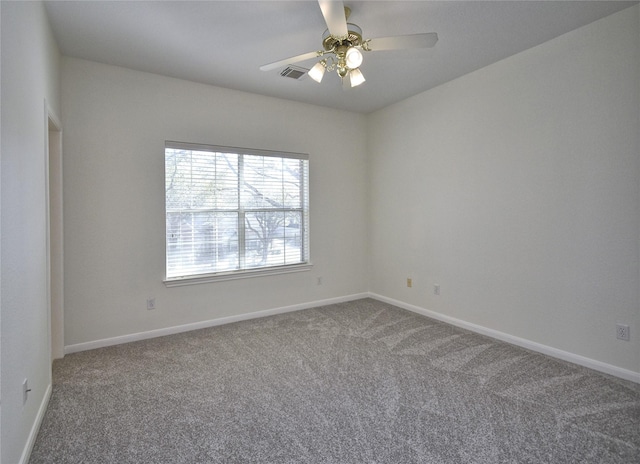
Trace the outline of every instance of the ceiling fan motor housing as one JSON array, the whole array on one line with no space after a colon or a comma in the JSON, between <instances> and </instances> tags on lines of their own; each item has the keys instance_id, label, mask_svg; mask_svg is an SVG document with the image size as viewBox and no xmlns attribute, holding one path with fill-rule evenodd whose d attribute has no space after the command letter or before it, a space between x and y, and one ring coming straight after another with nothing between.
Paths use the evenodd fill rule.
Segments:
<instances>
[{"instance_id":1,"label":"ceiling fan motor housing","mask_svg":"<svg viewBox=\"0 0 640 464\"><path fill-rule=\"evenodd\" d=\"M339 46L343 45L347 48L351 46L358 46L362 45L362 31L360 27L352 23L347 23L348 33L346 37L337 37L330 35L328 28L323 35L323 46L326 51L337 50Z\"/></svg>"}]
</instances>

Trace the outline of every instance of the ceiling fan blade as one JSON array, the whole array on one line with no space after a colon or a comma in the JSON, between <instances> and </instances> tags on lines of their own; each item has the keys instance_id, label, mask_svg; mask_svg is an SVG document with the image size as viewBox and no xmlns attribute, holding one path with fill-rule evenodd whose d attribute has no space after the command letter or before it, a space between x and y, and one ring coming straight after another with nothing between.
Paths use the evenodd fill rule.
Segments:
<instances>
[{"instance_id":1,"label":"ceiling fan blade","mask_svg":"<svg viewBox=\"0 0 640 464\"><path fill-rule=\"evenodd\" d=\"M319 4L330 34L335 37L345 37L348 33L344 5L342 1L323 0L318 0Z\"/></svg>"},{"instance_id":2,"label":"ceiling fan blade","mask_svg":"<svg viewBox=\"0 0 640 464\"><path fill-rule=\"evenodd\" d=\"M371 51L396 50L403 49L426 48L432 47L437 43L438 39L437 33L423 33L419 34L369 39L367 42L367 48Z\"/></svg>"},{"instance_id":3,"label":"ceiling fan blade","mask_svg":"<svg viewBox=\"0 0 640 464\"><path fill-rule=\"evenodd\" d=\"M281 67L286 65L295 63L319 57L319 53L315 51L299 55L260 66L260 70L265 71L270 71Z\"/></svg>"}]
</instances>

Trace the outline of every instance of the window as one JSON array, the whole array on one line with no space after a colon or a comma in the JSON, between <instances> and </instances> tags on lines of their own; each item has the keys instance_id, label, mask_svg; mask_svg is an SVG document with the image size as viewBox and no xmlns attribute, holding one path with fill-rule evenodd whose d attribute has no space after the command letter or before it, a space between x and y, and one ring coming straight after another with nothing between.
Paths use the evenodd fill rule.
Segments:
<instances>
[{"instance_id":1,"label":"window","mask_svg":"<svg viewBox=\"0 0 640 464\"><path fill-rule=\"evenodd\" d=\"M205 281L254 275L255 271L292 272L309 264L308 212L308 155L171 142L165 143L166 238L166 276L168 282L188 278L211 277Z\"/></svg>"}]
</instances>

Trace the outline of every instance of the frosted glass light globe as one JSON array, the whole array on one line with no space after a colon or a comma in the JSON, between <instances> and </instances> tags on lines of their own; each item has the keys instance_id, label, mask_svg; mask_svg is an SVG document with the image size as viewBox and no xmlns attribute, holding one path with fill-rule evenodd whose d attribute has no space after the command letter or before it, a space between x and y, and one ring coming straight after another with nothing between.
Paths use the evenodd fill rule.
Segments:
<instances>
[{"instance_id":1,"label":"frosted glass light globe","mask_svg":"<svg viewBox=\"0 0 640 464\"><path fill-rule=\"evenodd\" d=\"M345 58L347 66L351 69L355 69L359 67L362 63L363 59L362 53L356 47L351 47L347 50Z\"/></svg>"}]
</instances>

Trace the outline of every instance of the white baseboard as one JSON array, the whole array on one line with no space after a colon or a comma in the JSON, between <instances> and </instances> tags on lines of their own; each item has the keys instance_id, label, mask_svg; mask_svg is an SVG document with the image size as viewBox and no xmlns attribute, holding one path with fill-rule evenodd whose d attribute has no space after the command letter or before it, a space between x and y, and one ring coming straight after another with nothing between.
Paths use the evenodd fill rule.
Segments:
<instances>
[{"instance_id":1,"label":"white baseboard","mask_svg":"<svg viewBox=\"0 0 640 464\"><path fill-rule=\"evenodd\" d=\"M39 431L52 394L52 384L49 384L46 391L39 408L36 417L32 426L26 443L19 461L19 464L26 464L28 463Z\"/></svg>"},{"instance_id":2,"label":"white baseboard","mask_svg":"<svg viewBox=\"0 0 640 464\"><path fill-rule=\"evenodd\" d=\"M625 369L616 366L538 343L502 332L458 319L397 300L385 297L381 295L370 293L370 297L419 314L487 336L556 358L566 361L633 382L640 383L640 373Z\"/></svg>"},{"instance_id":3,"label":"white baseboard","mask_svg":"<svg viewBox=\"0 0 640 464\"><path fill-rule=\"evenodd\" d=\"M368 292L321 300L320 300L288 306L231 316L210 320L142 332L135 333L109 338L65 346L64 353L67 354L126 343L159 337L236 322L270 316L295 311L333 304L365 298L369 296Z\"/></svg>"},{"instance_id":4,"label":"white baseboard","mask_svg":"<svg viewBox=\"0 0 640 464\"><path fill-rule=\"evenodd\" d=\"M64 352L67 354L126 343L216 326L246 320L254 319L279 314L349 301L370 297L425 316L509 343L601 372L640 384L640 373L625 369L535 342L439 313L420 307L373 293L361 293L346 296L315 301L243 314L176 326L108 338L66 346Z\"/></svg>"}]
</instances>

